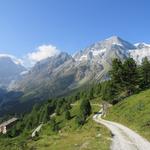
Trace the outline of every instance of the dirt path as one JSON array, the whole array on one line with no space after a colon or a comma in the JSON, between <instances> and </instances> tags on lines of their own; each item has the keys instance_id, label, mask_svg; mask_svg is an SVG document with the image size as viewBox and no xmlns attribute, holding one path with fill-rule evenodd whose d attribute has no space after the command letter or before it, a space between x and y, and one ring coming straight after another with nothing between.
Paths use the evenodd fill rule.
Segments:
<instances>
[{"instance_id":1,"label":"dirt path","mask_svg":"<svg viewBox=\"0 0 150 150\"><path fill-rule=\"evenodd\" d=\"M112 133L113 137L112 140L112 144L110 149L113 150L150 150L150 142L149 142L145 139L132 130L118 123L110 121L105 120L101 118L102 114L102 111L100 111L100 112L93 116L93 120L97 122L98 123L105 125Z\"/></svg>"}]
</instances>

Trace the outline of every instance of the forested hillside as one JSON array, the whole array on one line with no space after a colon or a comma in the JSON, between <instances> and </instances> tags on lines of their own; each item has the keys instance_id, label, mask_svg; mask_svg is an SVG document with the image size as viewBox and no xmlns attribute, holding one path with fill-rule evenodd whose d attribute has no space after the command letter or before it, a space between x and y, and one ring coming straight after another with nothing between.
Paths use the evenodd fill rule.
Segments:
<instances>
[{"instance_id":1,"label":"forested hillside","mask_svg":"<svg viewBox=\"0 0 150 150\"><path fill-rule=\"evenodd\" d=\"M1 135L1 145L6 149L21 147L22 149L33 148L43 148L47 146L51 146L51 142L56 138L58 143L65 142L65 136L68 142L68 138L72 138L73 145L81 146L84 142L90 144L92 150L92 141L97 139L97 137L102 136L97 134L99 130L102 135L103 133L103 138L97 143L99 146L99 142L106 143L102 148L105 149L108 147L110 142L108 137L110 137L109 133L106 129L102 127L98 127L94 124L92 122L91 118L93 113L98 111L100 107L104 100L114 105L108 114L111 119L121 118L121 122L126 123L130 122L135 115L134 121L131 127L135 128L146 137L149 138L147 132L149 129L149 102L148 98L150 94L149 95L149 90L134 96L130 96L140 92L150 87L150 63L147 58L144 59L141 65L137 65L135 61L131 57L122 62L117 59L113 60L112 65L112 69L109 74L110 74L110 80L100 83L96 83L90 84L82 89L83 90L76 91L65 97L49 99L48 101L40 105L35 105L30 113L26 114L22 114L18 115L19 120L16 125L11 128L6 135ZM31 134L35 128L41 124L43 124L41 132L37 132L35 137L31 139ZM89 137L87 141L79 141L78 133L82 133L79 135L83 138L85 136ZM52 148L55 149L56 145L52 145ZM91 139L90 136L94 136L95 138ZM66 148L67 144L63 146ZM62 140L62 136L64 137ZM47 141L46 139L50 139Z\"/></svg>"}]
</instances>

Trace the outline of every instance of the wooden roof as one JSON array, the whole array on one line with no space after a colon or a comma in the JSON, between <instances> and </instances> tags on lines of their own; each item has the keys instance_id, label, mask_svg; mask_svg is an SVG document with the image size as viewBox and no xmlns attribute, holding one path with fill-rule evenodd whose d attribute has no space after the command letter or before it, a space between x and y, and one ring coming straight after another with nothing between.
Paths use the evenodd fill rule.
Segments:
<instances>
[{"instance_id":1,"label":"wooden roof","mask_svg":"<svg viewBox=\"0 0 150 150\"><path fill-rule=\"evenodd\" d=\"M0 123L0 127L9 125L10 124L16 121L17 120L19 119L14 117L6 121L1 124Z\"/></svg>"}]
</instances>

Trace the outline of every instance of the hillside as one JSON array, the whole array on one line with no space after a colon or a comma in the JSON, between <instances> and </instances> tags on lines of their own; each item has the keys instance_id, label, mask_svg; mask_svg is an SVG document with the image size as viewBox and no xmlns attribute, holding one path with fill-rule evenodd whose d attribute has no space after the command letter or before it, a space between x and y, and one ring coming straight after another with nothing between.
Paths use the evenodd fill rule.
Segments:
<instances>
[{"instance_id":1,"label":"hillside","mask_svg":"<svg viewBox=\"0 0 150 150\"><path fill-rule=\"evenodd\" d=\"M71 115L71 119L67 121L64 117L64 113L58 116L54 116L56 120L56 121L59 125L60 130L57 132L52 131L50 124L50 122L45 123L42 128L40 132L38 137L33 139L29 138L29 136L33 130L29 131L25 134L21 134L21 135L15 138L5 138L0 140L1 150L6 150L11 148L11 150L22 149L27 149L32 150L30 149L43 150L50 150L48 149L55 150L63 150L61 149L68 150L75 150L79 149L84 150L86 149L91 150L97 150L99 149L104 150L108 150L110 145L110 138L111 136L109 131L103 126L95 123L92 119L93 114L99 110L99 106L97 105L92 105L92 113L87 119L86 123L82 126L79 127L76 123L75 119L78 113L79 113L79 109L80 101L73 105L71 111L70 109ZM96 102L99 101L99 100L95 101L91 101L93 102L91 104Z\"/></svg>"},{"instance_id":2,"label":"hillside","mask_svg":"<svg viewBox=\"0 0 150 150\"><path fill-rule=\"evenodd\" d=\"M3 60L2 66L11 66L8 68L1 67L0 74L0 84L10 79L8 86L10 91L14 91L14 94L19 92L20 95L14 98L8 94L3 98L1 98L3 102L0 106L0 117L6 114L10 114L26 112L30 110L34 104L43 102L45 100L51 98L64 96L71 92L72 92L89 84L100 82L110 79L109 72L112 67L112 61L116 58L123 62L129 58L129 56L133 58L138 65L146 55L149 60L150 56L149 53L150 49L150 45L140 43L135 45L131 43L124 40L117 36L112 36L112 37L96 42L90 45L73 55L71 55L66 52L61 52L54 55L50 57L47 57L37 62L27 71L19 70L19 77L15 70L14 65L18 68L22 67L18 64L13 63L13 65L9 65L14 61L10 58L6 61ZM13 77L12 75L12 74L16 73ZM11 77L7 77L11 75Z\"/></svg>"},{"instance_id":3,"label":"hillside","mask_svg":"<svg viewBox=\"0 0 150 150\"><path fill-rule=\"evenodd\" d=\"M109 110L106 118L110 120L118 122L123 124L127 126L142 135L149 140L150 140L150 103L150 90L146 90L142 92L141 92L138 94L136 94L125 99L116 105L110 108Z\"/></svg>"}]
</instances>

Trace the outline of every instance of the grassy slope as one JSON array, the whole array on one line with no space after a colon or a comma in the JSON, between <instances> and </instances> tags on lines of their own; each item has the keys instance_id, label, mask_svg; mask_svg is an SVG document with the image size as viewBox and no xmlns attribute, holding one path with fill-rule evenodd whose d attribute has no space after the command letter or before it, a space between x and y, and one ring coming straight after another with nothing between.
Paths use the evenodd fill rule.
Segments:
<instances>
[{"instance_id":1,"label":"grassy slope","mask_svg":"<svg viewBox=\"0 0 150 150\"><path fill-rule=\"evenodd\" d=\"M57 134L51 131L51 129L49 123L43 125L39 138L35 141L28 138L29 137L29 133L26 135L22 135L18 137L10 139L6 138L1 138L0 141L0 150L52 150L80 150L78 149L85 150L108 150L110 145L110 132L103 126L95 123L92 119L92 117L94 113L95 112L99 111L100 107L96 105L93 105L92 108L93 112L92 114L88 119L86 124L82 127L77 127L77 125L75 122L75 117L78 113L79 109L79 102L72 106L71 113L72 119L68 121L64 119L64 115L63 114L60 116L56 116L57 123L58 121L61 128L61 131ZM99 103L99 99L94 99L96 100L92 100L92 103L97 104L95 103ZM30 134L31 136L31 131Z\"/></svg>"},{"instance_id":2,"label":"grassy slope","mask_svg":"<svg viewBox=\"0 0 150 150\"><path fill-rule=\"evenodd\" d=\"M2 138L1 136L0 141L0 150L29 150L27 146L28 136L29 133L26 134L28 135L22 135L18 137L14 138Z\"/></svg>"},{"instance_id":3,"label":"grassy slope","mask_svg":"<svg viewBox=\"0 0 150 150\"><path fill-rule=\"evenodd\" d=\"M110 108L110 109L107 115L107 119L119 122L133 129L137 132L142 135L149 140L150 140L150 90L146 90L146 91L141 92L138 94L136 94L127 98L118 104Z\"/></svg>"},{"instance_id":4,"label":"grassy slope","mask_svg":"<svg viewBox=\"0 0 150 150\"><path fill-rule=\"evenodd\" d=\"M87 123L82 127L78 128L75 122L75 117L77 114L79 110L79 105L77 104L75 105L74 105L71 111L71 115L74 116L70 121L68 121L64 120L63 115L61 116L57 116L56 119L59 124L61 127L61 131L57 134L52 133L50 130L49 124L45 125L42 130L40 134L40 139L37 141L30 141L28 145L30 147L35 148L38 150L50 150L48 149L55 150L63 150L61 149L68 150L76 150L80 149L90 150L107 150L109 149L110 141L110 134L108 130L104 127L95 123L92 119L93 114L89 117ZM99 110L99 106L92 106L93 108L93 112L94 112Z\"/></svg>"}]
</instances>

